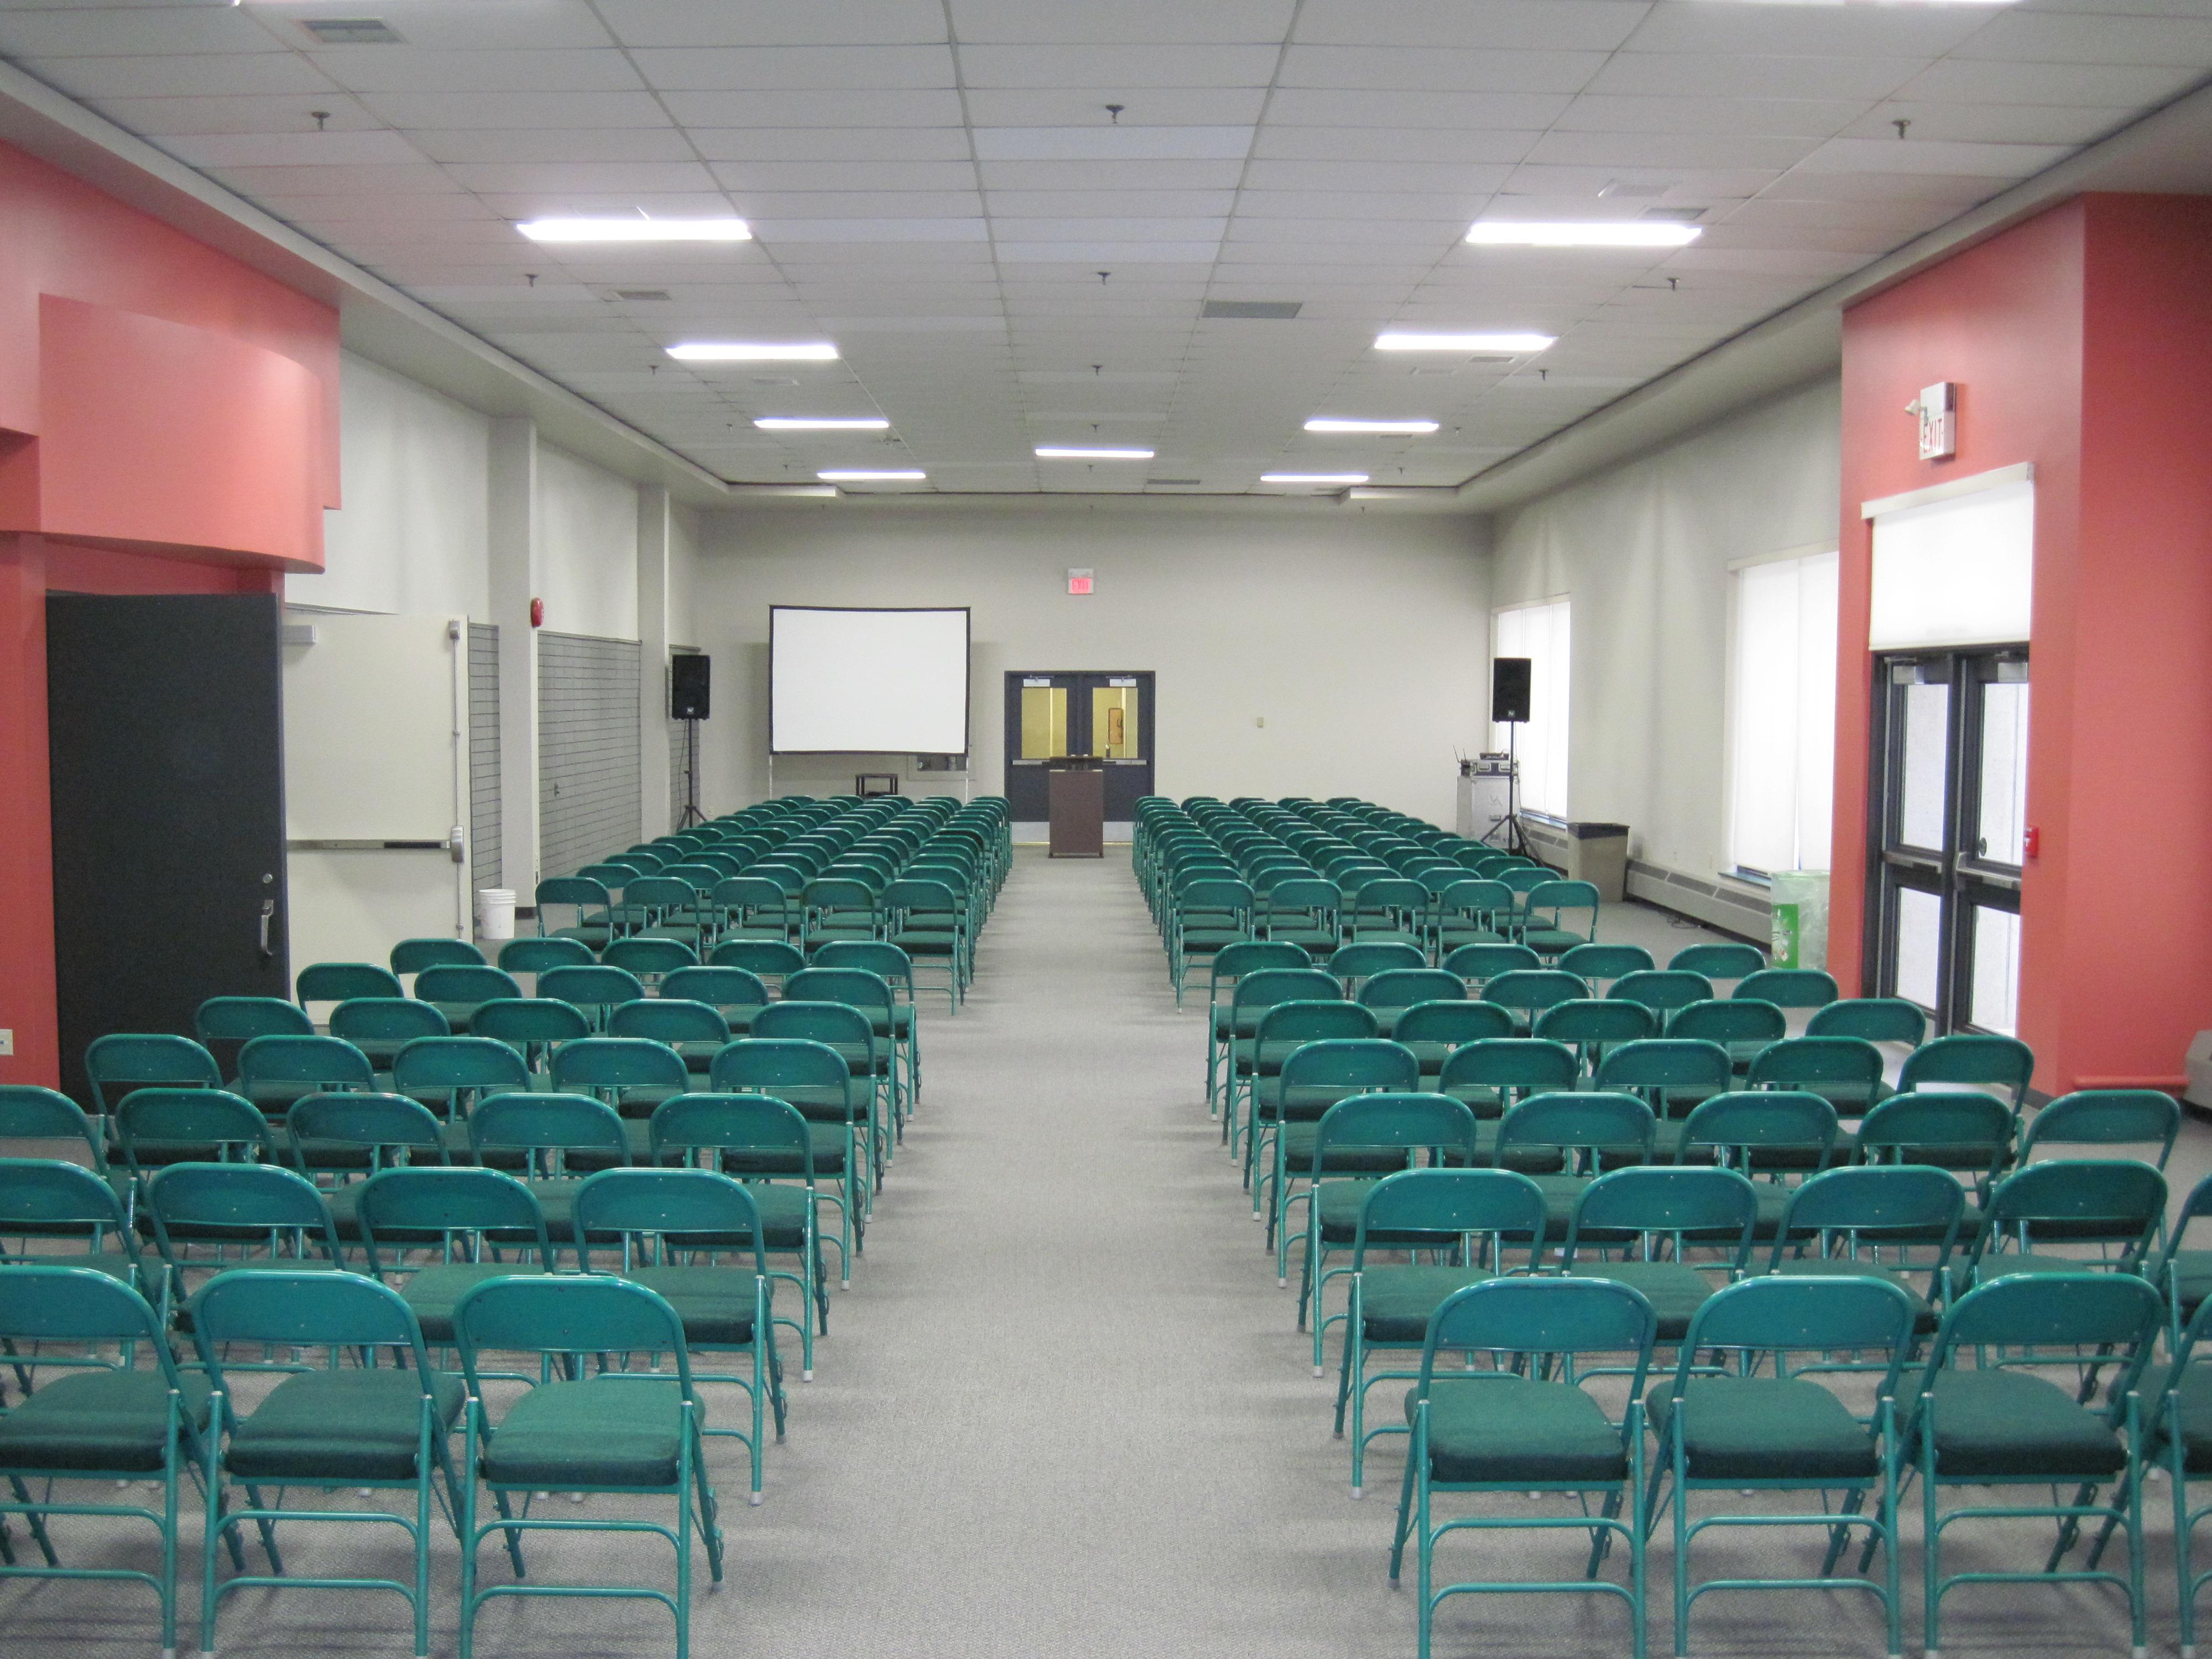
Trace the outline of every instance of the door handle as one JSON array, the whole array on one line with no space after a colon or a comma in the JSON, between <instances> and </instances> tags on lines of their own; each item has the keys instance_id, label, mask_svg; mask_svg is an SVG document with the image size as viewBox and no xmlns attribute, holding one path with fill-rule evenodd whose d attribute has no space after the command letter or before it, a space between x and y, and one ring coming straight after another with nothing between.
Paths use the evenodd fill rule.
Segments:
<instances>
[{"instance_id":1,"label":"door handle","mask_svg":"<svg viewBox=\"0 0 2212 1659\"><path fill-rule=\"evenodd\" d=\"M260 956L264 961L269 960L272 954L270 945L270 930L276 908L276 902L272 899L264 899L261 904L258 920L258 946Z\"/></svg>"}]
</instances>

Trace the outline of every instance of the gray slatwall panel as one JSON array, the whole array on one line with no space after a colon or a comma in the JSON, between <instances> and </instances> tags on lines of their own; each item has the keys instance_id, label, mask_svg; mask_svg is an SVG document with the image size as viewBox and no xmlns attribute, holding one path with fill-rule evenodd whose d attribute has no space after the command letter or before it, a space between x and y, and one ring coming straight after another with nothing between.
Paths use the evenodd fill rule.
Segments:
<instances>
[{"instance_id":1,"label":"gray slatwall panel","mask_svg":"<svg viewBox=\"0 0 2212 1659\"><path fill-rule=\"evenodd\" d=\"M639 744L641 647L637 643L544 633L539 637L540 868L547 876L570 873L584 864L635 844L641 837L641 769Z\"/></svg>"},{"instance_id":2,"label":"gray slatwall panel","mask_svg":"<svg viewBox=\"0 0 2212 1659\"><path fill-rule=\"evenodd\" d=\"M473 878L477 888L502 886L500 698L497 627L471 623L468 629L468 696L471 794L470 830ZM531 896L525 894L520 902L529 903Z\"/></svg>"}]
</instances>

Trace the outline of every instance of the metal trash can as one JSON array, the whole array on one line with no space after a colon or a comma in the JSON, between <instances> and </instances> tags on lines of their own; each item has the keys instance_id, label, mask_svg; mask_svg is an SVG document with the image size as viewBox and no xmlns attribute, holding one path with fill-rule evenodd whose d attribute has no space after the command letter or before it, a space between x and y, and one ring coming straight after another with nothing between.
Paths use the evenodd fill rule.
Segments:
<instances>
[{"instance_id":1,"label":"metal trash can","mask_svg":"<svg viewBox=\"0 0 2212 1659\"><path fill-rule=\"evenodd\" d=\"M1597 886L1601 900L1608 903L1624 901L1630 829L1625 824L1607 823L1568 823L1565 878L1589 882Z\"/></svg>"}]
</instances>

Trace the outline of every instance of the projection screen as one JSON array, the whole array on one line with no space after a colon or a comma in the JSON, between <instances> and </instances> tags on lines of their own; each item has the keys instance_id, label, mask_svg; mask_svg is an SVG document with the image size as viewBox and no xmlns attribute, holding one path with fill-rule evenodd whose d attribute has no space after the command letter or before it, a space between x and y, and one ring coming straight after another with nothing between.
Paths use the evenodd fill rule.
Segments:
<instances>
[{"instance_id":1,"label":"projection screen","mask_svg":"<svg viewBox=\"0 0 2212 1659\"><path fill-rule=\"evenodd\" d=\"M842 752L964 754L969 748L969 609L847 609L775 605L770 608L770 750L775 753Z\"/></svg>"}]
</instances>

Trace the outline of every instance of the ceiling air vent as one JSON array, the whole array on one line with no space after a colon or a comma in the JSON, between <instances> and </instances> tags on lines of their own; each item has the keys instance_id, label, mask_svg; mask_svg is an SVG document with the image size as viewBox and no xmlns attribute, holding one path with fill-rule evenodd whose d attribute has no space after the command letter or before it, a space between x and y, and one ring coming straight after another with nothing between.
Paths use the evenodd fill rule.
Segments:
<instances>
[{"instance_id":1,"label":"ceiling air vent","mask_svg":"<svg viewBox=\"0 0 2212 1659\"><path fill-rule=\"evenodd\" d=\"M1303 302L1275 301L1205 301L1201 313L1202 318L1212 319L1267 319L1283 320L1294 319L1299 314Z\"/></svg>"},{"instance_id":2,"label":"ceiling air vent","mask_svg":"<svg viewBox=\"0 0 2212 1659\"><path fill-rule=\"evenodd\" d=\"M1159 487L1197 487L1203 482L1196 478L1148 478L1145 481L1146 488Z\"/></svg>"},{"instance_id":3,"label":"ceiling air vent","mask_svg":"<svg viewBox=\"0 0 2212 1659\"><path fill-rule=\"evenodd\" d=\"M402 44L403 37L382 19L371 17L325 17L299 20L301 27L321 46Z\"/></svg>"},{"instance_id":4,"label":"ceiling air vent","mask_svg":"<svg viewBox=\"0 0 2212 1659\"><path fill-rule=\"evenodd\" d=\"M1680 223L1696 223L1702 220L1706 210L1704 207L1647 207L1639 216L1644 220Z\"/></svg>"},{"instance_id":5,"label":"ceiling air vent","mask_svg":"<svg viewBox=\"0 0 2212 1659\"><path fill-rule=\"evenodd\" d=\"M661 289L617 289L614 296L618 300L629 302L669 302L673 298L668 290Z\"/></svg>"}]
</instances>

